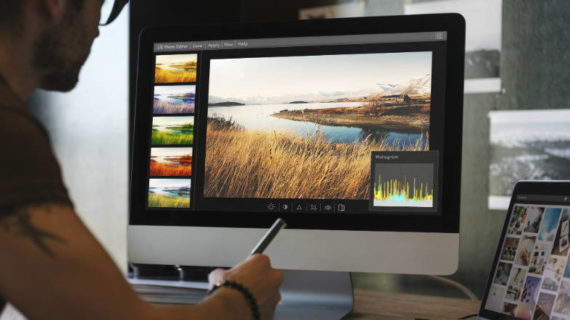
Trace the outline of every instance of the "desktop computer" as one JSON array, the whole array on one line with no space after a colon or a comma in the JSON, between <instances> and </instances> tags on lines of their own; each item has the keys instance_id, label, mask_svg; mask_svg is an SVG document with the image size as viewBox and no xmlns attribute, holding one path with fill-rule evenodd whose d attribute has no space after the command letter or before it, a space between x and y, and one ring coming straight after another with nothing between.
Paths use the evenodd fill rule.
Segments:
<instances>
[{"instance_id":1,"label":"desktop computer","mask_svg":"<svg viewBox=\"0 0 570 320\"><path fill-rule=\"evenodd\" d=\"M458 14L443 14L262 23L241 23L151 28L141 32L139 47L128 238L128 256L131 263L188 266L232 266L243 260L274 220L281 216L288 224L266 251L274 267L285 271L284 302L276 317L285 320L288 307L305 304L304 318L340 318L353 306L349 272L373 272L415 274L452 274L458 266L464 48L465 20Z\"/></svg>"}]
</instances>

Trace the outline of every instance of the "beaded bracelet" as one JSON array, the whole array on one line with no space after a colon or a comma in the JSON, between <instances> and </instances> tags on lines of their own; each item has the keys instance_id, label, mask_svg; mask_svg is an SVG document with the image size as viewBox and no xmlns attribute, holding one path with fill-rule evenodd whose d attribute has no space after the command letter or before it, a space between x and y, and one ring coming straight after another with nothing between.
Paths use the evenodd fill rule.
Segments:
<instances>
[{"instance_id":1,"label":"beaded bracelet","mask_svg":"<svg viewBox=\"0 0 570 320\"><path fill-rule=\"evenodd\" d=\"M222 287L226 287L230 288L235 289L241 292L245 298L249 306L253 316L253 320L260 320L260 315L258 306L257 302L255 298L247 288L236 282L232 281L225 280L221 285L219 284L214 285L212 289L208 291L207 295L210 295L220 288Z\"/></svg>"}]
</instances>

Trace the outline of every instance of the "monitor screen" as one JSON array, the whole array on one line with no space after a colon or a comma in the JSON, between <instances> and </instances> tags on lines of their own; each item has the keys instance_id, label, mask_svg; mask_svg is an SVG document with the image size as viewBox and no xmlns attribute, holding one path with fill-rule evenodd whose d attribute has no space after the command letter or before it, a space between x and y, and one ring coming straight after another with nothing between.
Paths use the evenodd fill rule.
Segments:
<instances>
[{"instance_id":1,"label":"monitor screen","mask_svg":"<svg viewBox=\"0 0 570 320\"><path fill-rule=\"evenodd\" d=\"M444 192L445 156L446 110L451 108L446 92L448 84L448 29L429 31L337 34L273 36L226 32L197 36L180 32L176 36L151 38L146 63L140 63L139 80L146 83L149 94L137 94L137 112L147 119L138 121L134 139L147 139L136 152L134 161L145 162L144 181L137 172L136 184L146 189L133 200L148 216L162 212L184 219L183 214L215 212L230 215L234 213L266 213L320 219L325 216L410 216L441 217L443 194L455 195L459 191ZM446 156L458 160L460 148L456 148Z\"/></svg>"}]
</instances>

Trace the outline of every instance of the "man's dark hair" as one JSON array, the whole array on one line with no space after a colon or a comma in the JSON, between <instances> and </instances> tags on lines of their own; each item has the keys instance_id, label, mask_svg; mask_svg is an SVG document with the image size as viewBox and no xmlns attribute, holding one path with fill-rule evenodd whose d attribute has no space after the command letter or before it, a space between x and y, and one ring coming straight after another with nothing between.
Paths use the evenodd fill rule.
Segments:
<instances>
[{"instance_id":1,"label":"man's dark hair","mask_svg":"<svg viewBox=\"0 0 570 320\"><path fill-rule=\"evenodd\" d=\"M22 14L22 10L23 6L27 0L0 0L0 27L6 28L4 27L12 26L20 22Z\"/></svg>"},{"instance_id":2,"label":"man's dark hair","mask_svg":"<svg viewBox=\"0 0 570 320\"><path fill-rule=\"evenodd\" d=\"M0 27L3 28L9 27L13 27L17 25L21 22L23 7L26 4L28 0L0 0ZM69 0L70 7L75 11L81 10L84 4L84 0Z\"/></svg>"}]
</instances>

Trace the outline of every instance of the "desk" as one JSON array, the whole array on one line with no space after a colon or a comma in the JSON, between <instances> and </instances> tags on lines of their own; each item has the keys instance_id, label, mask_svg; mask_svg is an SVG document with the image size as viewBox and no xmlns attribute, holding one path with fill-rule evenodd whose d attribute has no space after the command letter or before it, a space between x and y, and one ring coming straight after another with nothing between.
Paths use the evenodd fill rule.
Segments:
<instances>
[{"instance_id":1,"label":"desk","mask_svg":"<svg viewBox=\"0 0 570 320\"><path fill-rule=\"evenodd\" d=\"M408 320L416 318L433 319L454 319L477 313L479 309L480 301L474 301L466 299L419 295L391 292L356 289L354 293L355 300L354 311L342 320ZM157 303L189 303L201 301L205 294L205 289L200 289L184 287L156 286L146 284L142 281L136 281L139 283L133 287L146 301Z\"/></svg>"},{"instance_id":2,"label":"desk","mask_svg":"<svg viewBox=\"0 0 570 320\"><path fill-rule=\"evenodd\" d=\"M452 319L478 313L480 305L480 301L474 301L466 299L427 296L399 293L385 292L357 289L355 291L355 306L353 312L342 320L407 320L416 318L437 319Z\"/></svg>"}]
</instances>

